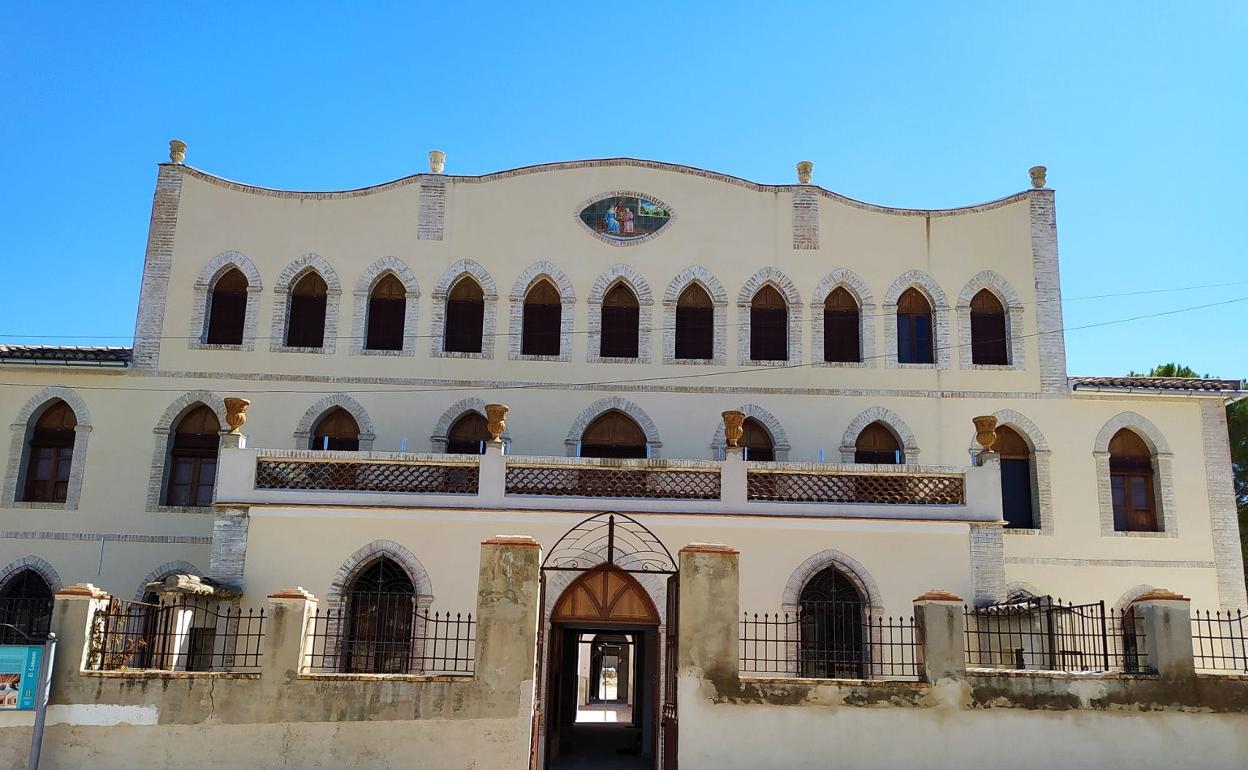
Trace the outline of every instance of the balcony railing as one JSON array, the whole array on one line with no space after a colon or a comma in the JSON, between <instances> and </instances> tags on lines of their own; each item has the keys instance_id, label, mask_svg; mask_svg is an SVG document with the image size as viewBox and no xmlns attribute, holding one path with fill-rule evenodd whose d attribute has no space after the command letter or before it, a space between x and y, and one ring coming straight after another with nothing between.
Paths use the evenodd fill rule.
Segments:
<instances>
[{"instance_id":1,"label":"balcony railing","mask_svg":"<svg viewBox=\"0 0 1248 770\"><path fill-rule=\"evenodd\" d=\"M649 511L790 516L839 516L995 522L1001 520L1000 472L995 464L977 467L899 465L895 466L786 462L746 462L738 454L721 461L674 459L609 459L504 455L492 446L484 456L300 450L227 449L222 452L215 504L220 505L284 504L422 506L558 510Z\"/></svg>"}]
</instances>

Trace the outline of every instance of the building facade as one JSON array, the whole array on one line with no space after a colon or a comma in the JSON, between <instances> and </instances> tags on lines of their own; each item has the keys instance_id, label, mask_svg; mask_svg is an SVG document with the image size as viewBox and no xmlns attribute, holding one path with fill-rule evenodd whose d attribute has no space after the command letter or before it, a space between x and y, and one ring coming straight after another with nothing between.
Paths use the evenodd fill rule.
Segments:
<instances>
[{"instance_id":1,"label":"building facade","mask_svg":"<svg viewBox=\"0 0 1248 770\"><path fill-rule=\"evenodd\" d=\"M618 741L625 756L662 757L664 688L675 685L674 605L681 545L719 542L739 551L740 609L814 619L793 633L836 637L816 649L805 640L767 660L799 678L874 678L873 618L909 615L915 597L938 587L981 609L1059 598L1121 620L1136 600L1164 587L1212 610L1246 607L1225 415L1237 381L1067 376L1053 192L1037 167L1028 190L980 205L944 210L895 209L856 201L813 185L802 163L797 184L767 185L680 165L624 159L546 164L475 177L429 172L361 190L294 193L231 182L184 164L180 155L159 167L133 348L1 348L0 410L11 423L0 509L0 596L32 598L86 581L121 599L155 602L161 580L247 609L294 585L320 597L324 637L313 650L326 672L419 675L452 668L457 657L432 649L452 638L413 629L479 605L477 545L501 534L530 537L543 547L542 605L536 642L534 762L554 764L596 740ZM627 734L586 733L572 712L639 728ZM417 612L395 627L396 601ZM1001 643L992 654L1007 657L1027 644ZM207 659L222 652L209 634L201 644Z\"/></svg>"}]
</instances>

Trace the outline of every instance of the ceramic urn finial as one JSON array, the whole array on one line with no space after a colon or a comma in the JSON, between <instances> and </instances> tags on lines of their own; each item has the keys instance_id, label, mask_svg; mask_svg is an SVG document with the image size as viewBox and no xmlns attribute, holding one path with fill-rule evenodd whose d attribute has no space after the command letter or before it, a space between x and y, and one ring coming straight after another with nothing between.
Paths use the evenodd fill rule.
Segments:
<instances>
[{"instance_id":1,"label":"ceramic urn finial","mask_svg":"<svg viewBox=\"0 0 1248 770\"><path fill-rule=\"evenodd\" d=\"M998 424L998 419L994 416L980 416L972 418L976 429L976 440L981 446L983 452L990 452L993 445L997 438L996 428Z\"/></svg>"},{"instance_id":2,"label":"ceramic urn finial","mask_svg":"<svg viewBox=\"0 0 1248 770\"><path fill-rule=\"evenodd\" d=\"M445 168L446 152L437 149L429 151L429 167L431 172L437 174L442 174Z\"/></svg>"},{"instance_id":3,"label":"ceramic urn finial","mask_svg":"<svg viewBox=\"0 0 1248 770\"><path fill-rule=\"evenodd\" d=\"M1032 187L1038 189L1044 188L1046 184L1047 167L1042 165L1030 167L1029 171Z\"/></svg>"},{"instance_id":4,"label":"ceramic urn finial","mask_svg":"<svg viewBox=\"0 0 1248 770\"><path fill-rule=\"evenodd\" d=\"M170 151L169 154L170 160L175 164L183 164L185 159L187 145L183 140L174 139L169 142Z\"/></svg>"},{"instance_id":5,"label":"ceramic urn finial","mask_svg":"<svg viewBox=\"0 0 1248 770\"><path fill-rule=\"evenodd\" d=\"M491 436L491 441L496 442L501 442L501 436L506 429L505 418L509 410L508 406L501 404L487 404L485 408L487 419L487 429Z\"/></svg>"},{"instance_id":6,"label":"ceramic urn finial","mask_svg":"<svg viewBox=\"0 0 1248 770\"><path fill-rule=\"evenodd\" d=\"M246 423L246 413L251 403L248 399L235 397L228 397L224 399L227 412L226 419L227 423L231 429L230 433L234 435L241 435L241 427Z\"/></svg>"},{"instance_id":7,"label":"ceramic urn finial","mask_svg":"<svg viewBox=\"0 0 1248 770\"><path fill-rule=\"evenodd\" d=\"M797 162L796 166L797 174L799 183L804 184L810 183L813 170L813 162L806 160Z\"/></svg>"},{"instance_id":8,"label":"ceramic urn finial","mask_svg":"<svg viewBox=\"0 0 1248 770\"><path fill-rule=\"evenodd\" d=\"M745 417L743 412L735 410L731 410L722 412L722 417L725 427L725 439L728 447L737 447L744 433L743 424Z\"/></svg>"}]
</instances>

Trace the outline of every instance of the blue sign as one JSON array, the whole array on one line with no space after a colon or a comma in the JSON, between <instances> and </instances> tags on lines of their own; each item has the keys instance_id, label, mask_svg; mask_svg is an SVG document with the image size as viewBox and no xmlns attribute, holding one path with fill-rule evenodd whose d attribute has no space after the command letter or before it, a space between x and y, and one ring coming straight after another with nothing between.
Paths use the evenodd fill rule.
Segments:
<instances>
[{"instance_id":1,"label":"blue sign","mask_svg":"<svg viewBox=\"0 0 1248 770\"><path fill-rule=\"evenodd\" d=\"M35 706L42 658L45 648L41 645L0 645L0 710L32 710Z\"/></svg>"}]
</instances>

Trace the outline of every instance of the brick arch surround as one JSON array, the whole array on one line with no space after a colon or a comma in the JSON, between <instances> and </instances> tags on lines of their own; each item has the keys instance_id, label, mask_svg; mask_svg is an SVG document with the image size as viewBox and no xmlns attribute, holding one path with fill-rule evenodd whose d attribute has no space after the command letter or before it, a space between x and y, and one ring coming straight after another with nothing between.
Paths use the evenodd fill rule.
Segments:
<instances>
[{"instance_id":1,"label":"brick arch surround","mask_svg":"<svg viewBox=\"0 0 1248 770\"><path fill-rule=\"evenodd\" d=\"M231 250L219 254L204 265L193 286L193 301L188 346L192 349L223 349L254 350L259 304L263 287L260 273L250 258L240 252ZM207 344L207 322L211 290L222 275L235 268L242 272L248 282L242 343L238 345Z\"/></svg>"},{"instance_id":2,"label":"brick arch surround","mask_svg":"<svg viewBox=\"0 0 1248 770\"><path fill-rule=\"evenodd\" d=\"M789 366L801 363L802 337L801 333L803 307L800 294L795 283L784 273L776 268L769 266L759 270L744 283L739 293L737 302L738 310L738 364L745 366ZM788 344L787 361L757 361L750 358L750 333L749 324L751 303L756 293L765 285L771 285L784 297L787 307L788 320L787 339Z\"/></svg>"},{"instance_id":3,"label":"brick arch surround","mask_svg":"<svg viewBox=\"0 0 1248 770\"><path fill-rule=\"evenodd\" d=\"M274 286L275 298L271 331L270 350L274 352L305 352L331 354L335 352L338 327L338 315L342 288L338 275L326 259L316 253L309 253L295 259L282 270ZM319 348L309 348L289 347L285 344L291 291L300 279L312 271L317 272L326 283L327 289L323 346Z\"/></svg>"},{"instance_id":4,"label":"brick arch surround","mask_svg":"<svg viewBox=\"0 0 1248 770\"><path fill-rule=\"evenodd\" d=\"M1025 368L1024 321L1024 305L1016 290L1004 277L991 270L984 270L977 274L964 286L959 295L956 310L960 344L958 349L959 367L965 369L1009 369L1020 370ZM987 289L999 300L1006 313L1006 333L1008 341L1009 363L1004 365L974 364L972 355L970 310L971 300L981 289Z\"/></svg>"},{"instance_id":5,"label":"brick arch surround","mask_svg":"<svg viewBox=\"0 0 1248 770\"><path fill-rule=\"evenodd\" d=\"M25 403L10 426L11 432L11 443L0 507L74 510L78 507L85 470L88 438L92 430L92 418L84 400L72 389L60 386L50 386L43 389ZM73 410L77 422L66 501L62 503L52 503L16 501L18 486L24 473L27 456L26 448L34 428L35 418L55 399L63 400Z\"/></svg>"},{"instance_id":6,"label":"brick arch surround","mask_svg":"<svg viewBox=\"0 0 1248 770\"><path fill-rule=\"evenodd\" d=\"M597 278L591 288L588 298L587 339L587 360L592 363L648 363L650 359L652 328L652 307L654 303L652 291L646 279L629 264L617 263L606 270ZM606 293L617 284L625 284L634 294L638 303L638 358L614 358L600 356L601 344L602 303Z\"/></svg>"},{"instance_id":7,"label":"brick arch surround","mask_svg":"<svg viewBox=\"0 0 1248 770\"><path fill-rule=\"evenodd\" d=\"M61 589L64 584L59 575L52 565L40 557L32 555L27 555L11 562L0 570L0 588L4 587L12 577L25 570L30 570L38 574L47 584L53 593Z\"/></svg>"},{"instance_id":8,"label":"brick arch surround","mask_svg":"<svg viewBox=\"0 0 1248 770\"><path fill-rule=\"evenodd\" d=\"M483 266L471 259L461 259L450 266L440 277L431 294L431 341L430 354L434 357L493 359L495 345L498 290L493 278ZM480 286L483 296L484 310L481 353L447 351L443 350L448 295L455 284L463 277L470 277Z\"/></svg>"},{"instance_id":9,"label":"brick arch surround","mask_svg":"<svg viewBox=\"0 0 1248 770\"><path fill-rule=\"evenodd\" d=\"M358 575L381 558L389 558L403 568L412 582L416 592L418 608L429 608L434 598L431 580L422 563L409 549L391 540L374 540L354 552L342 563L331 581L326 598L330 608L342 613L345 609L346 599L351 585Z\"/></svg>"},{"instance_id":10,"label":"brick arch surround","mask_svg":"<svg viewBox=\"0 0 1248 770\"><path fill-rule=\"evenodd\" d=\"M1031 473L1032 477L1032 504L1039 526L1033 529L1007 528L1003 531L1010 535L1027 534L1053 535L1054 531L1054 515L1052 503L1051 476L1051 451L1043 433L1034 422L1019 412L1009 409L1002 409L993 413L1000 426L1009 427L1017 432L1028 445L1032 453ZM982 449L971 433L970 452L974 457Z\"/></svg>"},{"instance_id":11,"label":"brick arch surround","mask_svg":"<svg viewBox=\"0 0 1248 770\"><path fill-rule=\"evenodd\" d=\"M570 361L575 313L575 293L571 282L563 271L549 261L539 261L531 265L522 272L513 285L509 298L509 358L515 360ZM562 307L561 315L559 355L522 355L521 350L524 301L530 289L541 279L548 279L559 294Z\"/></svg>"},{"instance_id":12,"label":"brick arch surround","mask_svg":"<svg viewBox=\"0 0 1248 770\"><path fill-rule=\"evenodd\" d=\"M1155 424L1137 412L1125 411L1113 417L1101 428L1094 442L1093 455L1097 476L1099 510L1102 536L1113 537L1178 537L1177 512L1173 492L1173 454L1165 437ZM1159 532L1124 532L1114 530L1112 494L1110 483L1109 445L1114 435L1123 428L1129 428L1143 440L1151 452L1154 486L1154 498L1160 510L1158 518Z\"/></svg>"},{"instance_id":13,"label":"brick arch surround","mask_svg":"<svg viewBox=\"0 0 1248 770\"><path fill-rule=\"evenodd\" d=\"M707 364L722 365L726 363L726 315L728 303L728 296L717 278L703 266L694 264L688 267L672 279L664 293L663 304L663 363L668 364ZM676 309L680 294L691 284L697 284L711 297L713 326L712 349L713 357L709 359L676 359L675 354Z\"/></svg>"},{"instance_id":14,"label":"brick arch surround","mask_svg":"<svg viewBox=\"0 0 1248 770\"><path fill-rule=\"evenodd\" d=\"M839 368L863 368L876 366L875 343L877 307L869 287L864 280L852 271L845 268L837 268L824 277L817 285L811 298L810 311L811 337L811 348L810 361L813 366ZM823 307L828 295L839 287L844 287L859 304L860 362L824 362L824 316Z\"/></svg>"},{"instance_id":15,"label":"brick arch surround","mask_svg":"<svg viewBox=\"0 0 1248 770\"><path fill-rule=\"evenodd\" d=\"M449 432L454 422L468 412L475 412L484 417L486 416L486 402L479 398L466 398L455 403L444 412L438 420L430 438L433 452L438 453L445 453L447 444ZM511 438L509 432L505 431L500 437L506 446L511 444Z\"/></svg>"},{"instance_id":16,"label":"brick arch surround","mask_svg":"<svg viewBox=\"0 0 1248 770\"><path fill-rule=\"evenodd\" d=\"M405 262L393 256L387 256L369 265L361 275L353 292L351 354L387 356L413 356L415 352L416 335L420 289L416 278ZM401 350L364 350L370 294L377 282L387 274L393 274L405 288L404 334Z\"/></svg>"},{"instance_id":17,"label":"brick arch surround","mask_svg":"<svg viewBox=\"0 0 1248 770\"><path fill-rule=\"evenodd\" d=\"M787 460L791 447L787 434L779 420L767 410L755 404L745 404L736 408L745 414L747 418L753 418L764 425L771 436L776 460L781 461ZM719 458L725 447L725 428L721 418L718 423L712 439L711 446L713 457Z\"/></svg>"},{"instance_id":18,"label":"brick arch surround","mask_svg":"<svg viewBox=\"0 0 1248 770\"><path fill-rule=\"evenodd\" d=\"M311 406L300 420L294 432L293 436L297 449L306 449L311 438L311 432L317 420L334 407L342 407L356 420L359 430L359 446L361 451L370 450L375 439L375 426L363 407L349 395L339 393L324 397Z\"/></svg>"},{"instance_id":19,"label":"brick arch surround","mask_svg":"<svg viewBox=\"0 0 1248 770\"><path fill-rule=\"evenodd\" d=\"M944 291L932 277L920 270L910 270L898 277L885 293L882 308L884 327L885 360L887 368L929 368L946 369L950 367L951 349L955 342L951 337L951 328L949 315L950 307ZM901 294L910 288L916 288L924 295L933 309L934 364L900 363L897 357L897 304Z\"/></svg>"},{"instance_id":20,"label":"brick arch surround","mask_svg":"<svg viewBox=\"0 0 1248 770\"><path fill-rule=\"evenodd\" d=\"M659 458L662 442L656 425L641 407L629 400L614 396L597 400L580 413L572 425L565 439L566 455L575 458L582 435L591 422L603 413L614 410L626 414L635 421L645 434L650 457Z\"/></svg>"},{"instance_id":21,"label":"brick arch surround","mask_svg":"<svg viewBox=\"0 0 1248 770\"><path fill-rule=\"evenodd\" d=\"M912 431L902 418L891 410L879 406L869 408L854 418L844 432L840 449L843 463L854 463L857 438L863 429L873 422L881 422L890 428L898 438L905 454L905 464L909 465L918 464L919 447Z\"/></svg>"},{"instance_id":22,"label":"brick arch surround","mask_svg":"<svg viewBox=\"0 0 1248 770\"><path fill-rule=\"evenodd\" d=\"M799 608L801 592L807 583L820 572L828 568L834 568L852 582L858 590L864 602L867 615L878 615L884 613L884 605L881 592L878 585L863 565L851 557L835 549L828 549L812 555L797 567L787 581L782 595L781 612L796 613Z\"/></svg>"},{"instance_id":23,"label":"brick arch surround","mask_svg":"<svg viewBox=\"0 0 1248 770\"><path fill-rule=\"evenodd\" d=\"M153 450L146 501L146 510L173 512L184 510L201 511L206 509L198 507L189 507L161 506L161 499L166 478L165 473L170 454L170 435L179 419L195 405L204 404L213 410L217 417L221 432L227 432L226 411L223 398L210 391L196 390L187 392L178 398L166 409L153 428Z\"/></svg>"}]
</instances>

